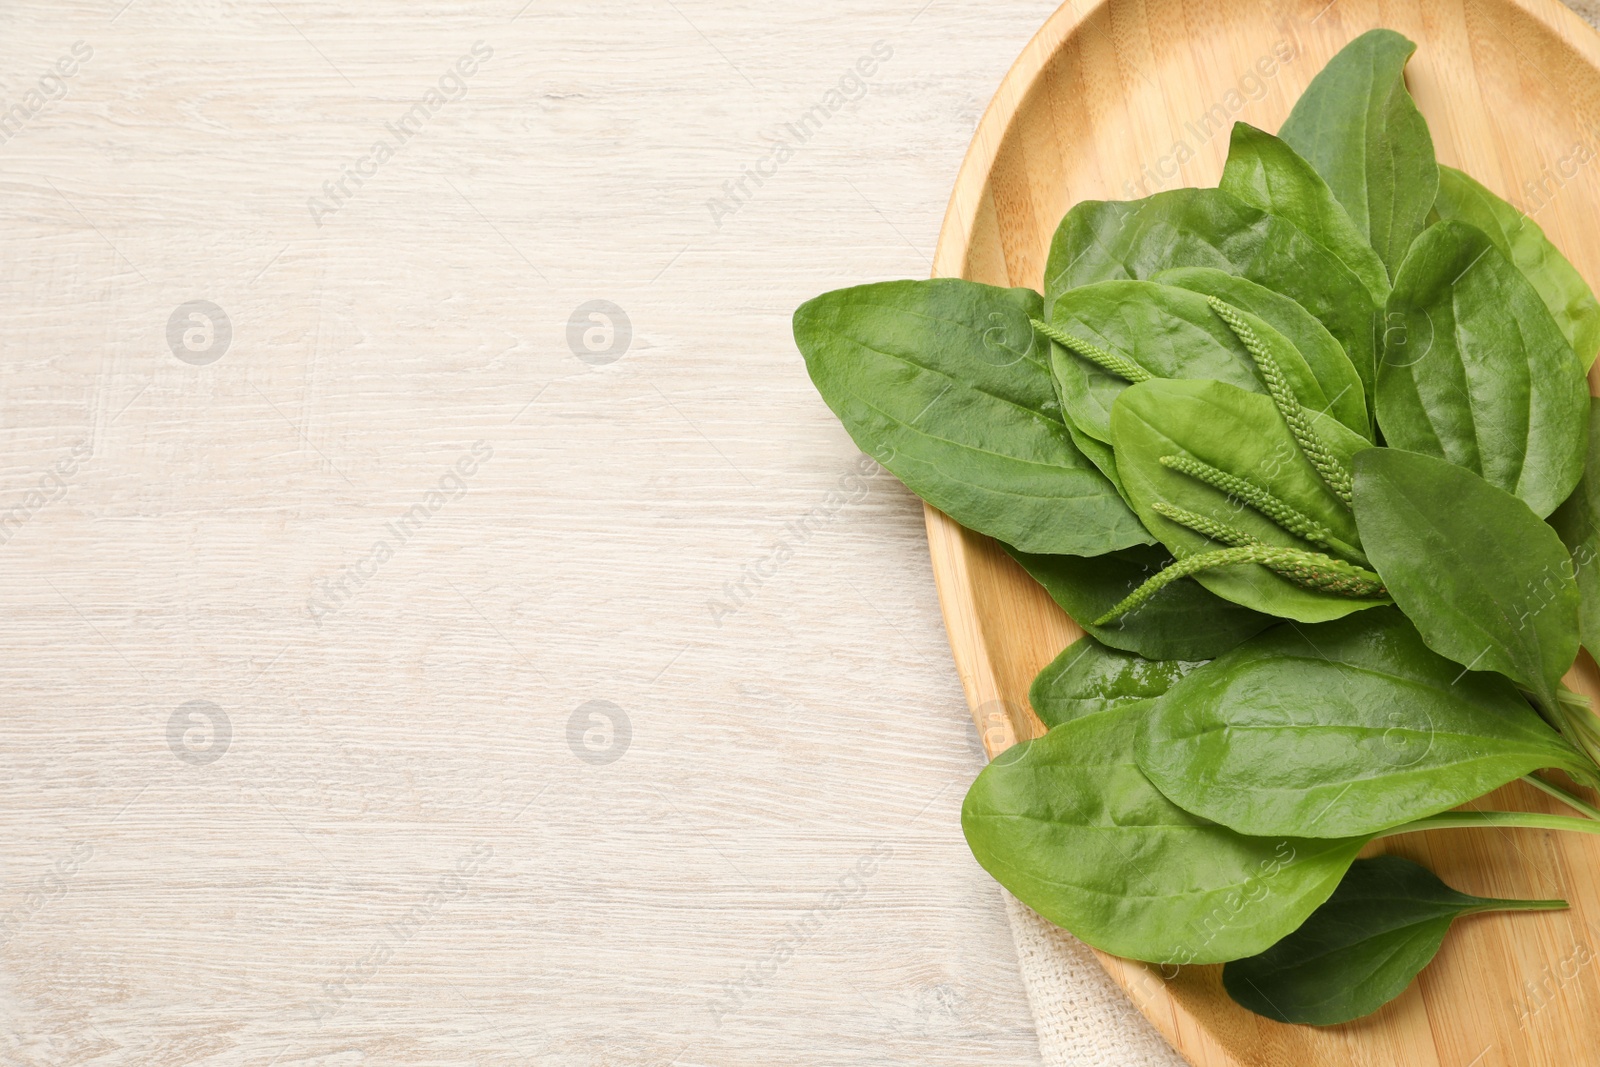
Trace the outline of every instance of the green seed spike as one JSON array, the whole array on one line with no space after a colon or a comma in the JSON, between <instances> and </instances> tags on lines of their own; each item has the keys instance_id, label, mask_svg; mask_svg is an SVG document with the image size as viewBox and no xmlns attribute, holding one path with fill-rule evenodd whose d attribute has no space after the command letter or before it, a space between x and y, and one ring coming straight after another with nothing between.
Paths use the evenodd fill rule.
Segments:
<instances>
[{"instance_id":1,"label":"green seed spike","mask_svg":"<svg viewBox=\"0 0 1600 1067\"><path fill-rule=\"evenodd\" d=\"M1323 480L1347 507L1351 506L1353 494L1353 475L1334 455L1313 427L1305 410L1295 397L1280 366L1265 344L1236 308L1213 296L1207 298L1210 305L1252 355L1274 401L1296 440Z\"/></svg>"},{"instance_id":2,"label":"green seed spike","mask_svg":"<svg viewBox=\"0 0 1600 1067\"><path fill-rule=\"evenodd\" d=\"M1103 626L1140 607L1170 583L1204 570L1241 564L1259 564L1305 589L1355 598L1367 598L1387 595L1378 574L1323 554L1267 545L1249 545L1196 554L1179 560L1158 573L1091 624Z\"/></svg>"},{"instance_id":3,"label":"green seed spike","mask_svg":"<svg viewBox=\"0 0 1600 1067\"><path fill-rule=\"evenodd\" d=\"M1052 340L1111 374L1135 384L1152 379L1154 375L1127 358L1110 353L1087 341L1070 334L1056 326L1037 319L1030 319L1034 328Z\"/></svg>"},{"instance_id":4,"label":"green seed spike","mask_svg":"<svg viewBox=\"0 0 1600 1067\"><path fill-rule=\"evenodd\" d=\"M1214 487L1252 507L1288 532L1316 545L1331 548L1332 533L1321 524L1264 488L1189 456L1161 456L1159 462L1165 466Z\"/></svg>"},{"instance_id":5,"label":"green seed spike","mask_svg":"<svg viewBox=\"0 0 1600 1067\"><path fill-rule=\"evenodd\" d=\"M1152 510L1168 519L1214 540L1232 547L1242 547L1265 544L1259 539L1216 520L1158 500L1152 504Z\"/></svg>"}]
</instances>

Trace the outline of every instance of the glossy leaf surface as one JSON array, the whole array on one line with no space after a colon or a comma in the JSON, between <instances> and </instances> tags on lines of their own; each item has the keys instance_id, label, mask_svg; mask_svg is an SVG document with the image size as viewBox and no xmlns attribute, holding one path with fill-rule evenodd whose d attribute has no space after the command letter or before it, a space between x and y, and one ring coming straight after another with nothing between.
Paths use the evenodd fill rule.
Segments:
<instances>
[{"instance_id":1,"label":"glossy leaf surface","mask_svg":"<svg viewBox=\"0 0 1600 1067\"><path fill-rule=\"evenodd\" d=\"M971 787L962 808L962 828L974 856L998 881L1037 912L1097 948L1128 958L1162 962L1211 963L1257 954L1296 928L1331 893L1365 841L1245 837L1189 814L1166 799L1139 771L1134 758L1135 713L1113 710L1066 722L1040 738L1012 747L987 766Z\"/></svg>"},{"instance_id":2,"label":"glossy leaf surface","mask_svg":"<svg viewBox=\"0 0 1600 1067\"><path fill-rule=\"evenodd\" d=\"M1113 444L1126 494L1148 529L1178 557L1217 549L1218 543L1159 513L1157 504L1171 505L1229 526L1265 544L1331 553L1359 560L1359 542L1353 517L1301 452L1270 398L1214 381L1149 381L1125 390L1113 410ZM1305 622L1327 621L1386 601L1357 599L1306 590L1259 565L1243 564L1201 572L1194 579L1223 598L1264 613ZM1189 457L1267 490L1328 531L1328 544L1315 543L1292 534L1229 492L1196 479L1161 461L1173 456ZM1343 458L1370 446L1329 417L1316 420Z\"/></svg>"},{"instance_id":3,"label":"glossy leaf surface","mask_svg":"<svg viewBox=\"0 0 1600 1067\"><path fill-rule=\"evenodd\" d=\"M1393 598L1434 651L1470 669L1497 671L1538 695L1548 711L1554 706L1556 688L1578 651L1578 588L1571 575L1571 560L1556 532L1519 500L1467 470L1430 456L1386 448L1368 450L1356 456L1354 508L1364 548Z\"/></svg>"},{"instance_id":4,"label":"glossy leaf surface","mask_svg":"<svg viewBox=\"0 0 1600 1067\"><path fill-rule=\"evenodd\" d=\"M1278 134L1321 174L1354 223L1394 274L1431 211L1439 182L1432 140L1426 123L1405 86L1403 73L1416 44L1390 29L1372 29L1345 46L1309 84Z\"/></svg>"},{"instance_id":5,"label":"glossy leaf surface","mask_svg":"<svg viewBox=\"0 0 1600 1067\"><path fill-rule=\"evenodd\" d=\"M1051 323L1074 337L1130 361L1153 377L1167 379L1205 379L1223 381L1254 393L1267 391L1249 353L1211 307L1205 296L1188 289L1154 282L1125 280L1099 283L1069 290L1055 301ZM1052 351L1052 368L1067 417L1082 433L1110 442L1110 411L1116 397L1132 383L1058 343ZM1326 410L1331 403L1302 355L1290 345L1289 354L1279 362L1298 400L1312 410Z\"/></svg>"},{"instance_id":6,"label":"glossy leaf surface","mask_svg":"<svg viewBox=\"0 0 1600 1067\"><path fill-rule=\"evenodd\" d=\"M1362 380L1343 348L1322 323L1291 298L1242 277L1211 268L1178 268L1156 274L1153 280L1218 298L1265 321L1296 347L1328 400L1328 412L1350 429L1371 440L1372 426Z\"/></svg>"},{"instance_id":7,"label":"glossy leaf surface","mask_svg":"<svg viewBox=\"0 0 1600 1067\"><path fill-rule=\"evenodd\" d=\"M1579 629L1582 646L1598 659L1600 651L1600 398L1590 398L1588 451L1584 474L1573 494L1550 518L1550 524L1558 533L1569 552L1579 595Z\"/></svg>"},{"instance_id":8,"label":"glossy leaf surface","mask_svg":"<svg viewBox=\"0 0 1600 1067\"><path fill-rule=\"evenodd\" d=\"M1219 187L1244 202L1287 219L1330 252L1363 281L1376 304L1385 301L1389 290L1389 276L1382 260L1316 169L1284 141L1241 121L1233 127L1229 153Z\"/></svg>"},{"instance_id":9,"label":"glossy leaf surface","mask_svg":"<svg viewBox=\"0 0 1600 1067\"><path fill-rule=\"evenodd\" d=\"M1099 617L1174 560L1170 553L1158 546L1139 546L1093 558L1035 555L1008 548L1009 552L1070 616L1081 627L1105 645L1158 660L1208 659L1217 656L1278 621L1274 618L1223 599L1190 578L1173 583L1138 608L1105 625L1093 625Z\"/></svg>"},{"instance_id":10,"label":"glossy leaf surface","mask_svg":"<svg viewBox=\"0 0 1600 1067\"><path fill-rule=\"evenodd\" d=\"M964 525L1032 552L1094 555L1152 541L1113 485L1074 444L1063 422L1047 362L1048 350L1029 322L1041 314L1040 296L1028 289L1002 289L954 279L881 283L827 293L801 306L794 316L795 337L817 389L858 444L917 494Z\"/></svg>"},{"instance_id":11,"label":"glossy leaf surface","mask_svg":"<svg viewBox=\"0 0 1600 1067\"><path fill-rule=\"evenodd\" d=\"M1228 963L1223 970L1223 986L1236 1002L1256 1013L1281 1022L1320 1025L1340 1024L1368 1015L1401 994L1434 957L1454 920L1476 912L1565 908L1561 900L1503 900L1473 896L1452 890L1424 867L1403 858L1388 855L1355 861L1331 897L1296 931L1260 955Z\"/></svg>"},{"instance_id":12,"label":"glossy leaf surface","mask_svg":"<svg viewBox=\"0 0 1600 1067\"><path fill-rule=\"evenodd\" d=\"M1071 644L1034 679L1029 692L1030 705L1047 727L1053 728L1071 720L1107 710L1149 706L1176 682L1205 661L1179 660L1156 660L1103 645L1092 637L1085 637Z\"/></svg>"},{"instance_id":13,"label":"glossy leaf surface","mask_svg":"<svg viewBox=\"0 0 1600 1067\"><path fill-rule=\"evenodd\" d=\"M1246 834L1339 837L1376 833L1456 806L1540 768L1583 769L1582 756L1540 718L1510 681L1498 674L1469 671L1428 649L1410 623L1393 607L1318 626L1279 626L1181 678L1145 718L1139 744L1139 764L1159 789L1182 808Z\"/></svg>"},{"instance_id":14,"label":"glossy leaf surface","mask_svg":"<svg viewBox=\"0 0 1600 1067\"><path fill-rule=\"evenodd\" d=\"M1530 217L1460 170L1441 165L1439 191L1435 206L1440 217L1469 223L1485 233L1505 257L1511 261L1537 291L1585 369L1591 365L1600 351L1600 307L1589 285Z\"/></svg>"},{"instance_id":15,"label":"glossy leaf surface","mask_svg":"<svg viewBox=\"0 0 1600 1067\"><path fill-rule=\"evenodd\" d=\"M1334 256L1291 222L1243 203L1220 189L1176 189L1136 201L1082 201L1069 211L1053 238L1045 273L1047 306L1069 288L1114 279L1148 279L1165 270L1183 267L1209 267L1244 277L1295 300L1320 321L1339 342L1370 392L1375 374L1375 332L1379 311L1362 281Z\"/></svg>"},{"instance_id":16,"label":"glossy leaf surface","mask_svg":"<svg viewBox=\"0 0 1600 1067\"><path fill-rule=\"evenodd\" d=\"M1577 358L1533 287L1481 230L1460 222L1438 222L1419 238L1397 276L1389 304L1383 358L1377 385L1377 420L1389 446L1446 458L1525 500L1541 517L1548 514L1568 496L1581 473L1586 434L1587 388Z\"/></svg>"}]
</instances>

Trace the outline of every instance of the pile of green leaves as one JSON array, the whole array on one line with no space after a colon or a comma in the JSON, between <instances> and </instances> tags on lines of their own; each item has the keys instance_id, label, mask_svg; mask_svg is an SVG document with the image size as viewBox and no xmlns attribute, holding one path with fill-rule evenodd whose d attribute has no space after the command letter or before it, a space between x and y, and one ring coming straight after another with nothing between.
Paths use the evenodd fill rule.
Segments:
<instances>
[{"instance_id":1,"label":"pile of green leaves","mask_svg":"<svg viewBox=\"0 0 1600 1067\"><path fill-rule=\"evenodd\" d=\"M1583 279L1529 218L1465 174L1436 163L1429 129L1403 83L1412 42L1378 29L1353 40L1314 80L1276 136L1238 123L1219 189L1179 189L1128 202L1082 201L1063 219L1050 248L1043 293L944 279L873 284L826 293L796 311L794 333L817 388L857 442L933 506L1000 543L1091 636L1066 649L1035 681L1030 701L1049 732L1002 754L975 781L963 807L963 827L976 859L1021 900L1092 945L1123 957L1180 964L1226 963L1224 986L1247 1008L1283 1021L1334 1024L1377 1010L1429 962L1454 917L1478 911L1560 906L1467 897L1402 859L1356 860L1369 841L1422 829L1493 825L1600 832L1600 813L1574 791L1600 786L1600 726L1587 701L1560 686L1581 645L1600 651L1600 433L1585 377L1600 348L1600 307ZM1578 816L1454 809L1521 777L1562 799Z\"/></svg>"}]
</instances>

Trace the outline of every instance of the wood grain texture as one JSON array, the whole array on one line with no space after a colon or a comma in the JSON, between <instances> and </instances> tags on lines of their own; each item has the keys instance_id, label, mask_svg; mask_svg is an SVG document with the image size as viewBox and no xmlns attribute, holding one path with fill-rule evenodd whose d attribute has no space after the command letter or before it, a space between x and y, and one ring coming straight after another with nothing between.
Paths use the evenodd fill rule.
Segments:
<instances>
[{"instance_id":1,"label":"wood grain texture","mask_svg":"<svg viewBox=\"0 0 1600 1067\"><path fill-rule=\"evenodd\" d=\"M1595 222L1600 195L1600 37L1554 0L1319 0L1266 4L1242 0L1199 5L1176 0L1085 0L1062 7L1023 51L982 120L950 202L933 273L1039 288L1050 236L1068 207L1083 199L1123 199L1183 185L1215 185L1235 119L1275 131L1310 78L1349 39L1375 26L1389 26L1419 42L1407 79L1431 126L1440 161L1462 167L1528 212L1592 283L1600 274ZM1220 967L1192 967L1166 978L1158 969L1100 954L1103 964L1165 1036L1197 1067L1338 1064L1450 1067L1589 1063L1600 1046L1600 972L1594 947L1600 916L1600 842L1578 835L1503 830L1417 834L1385 843L1386 849L1421 860L1459 889L1490 896L1568 898L1568 912L1476 918L1454 930L1436 961L1403 996L1366 1020L1322 1030L1271 1023L1232 1005L1220 987ZM964 530L930 507L928 536L951 644L979 733L990 756L1043 730L1026 701L1032 675L1082 632L989 540ZM1558 811L1543 795L1519 783L1491 794L1484 806ZM1600 674L1586 658L1567 684L1600 695Z\"/></svg>"},{"instance_id":2,"label":"wood grain texture","mask_svg":"<svg viewBox=\"0 0 1600 1067\"><path fill-rule=\"evenodd\" d=\"M957 824L961 792L982 765L942 637L918 502L888 476L859 477L857 450L813 390L789 333L793 307L820 291L869 279L925 275L953 176L999 75L1054 7L1052 0L759 5L733 0L376 4L320 0L16 0L0 6L0 111L13 107L81 40L93 55L0 146L0 650L0 1063L18 1067L321 1064L1038 1064L1039 1056L999 892L969 856ZM319 226L307 203L354 166L481 40L493 55ZM166 340L169 316L193 299L215 302L232 322L230 347L208 366L179 361ZM613 363L585 362L568 347L568 316L594 298L625 308L632 342ZM569 744L569 720L592 700L626 712L632 739L613 763L585 763ZM837 110L827 97L881 40L893 54ZM225 713L232 736L216 760L217 733L172 716L193 700ZM730 214L707 207L759 164L768 174ZM429 516L381 561L373 547L420 504ZM809 135L775 170L773 141L810 116ZM494 451L456 489L450 471L480 440ZM307 608L343 577L352 593L317 622Z\"/></svg>"}]
</instances>

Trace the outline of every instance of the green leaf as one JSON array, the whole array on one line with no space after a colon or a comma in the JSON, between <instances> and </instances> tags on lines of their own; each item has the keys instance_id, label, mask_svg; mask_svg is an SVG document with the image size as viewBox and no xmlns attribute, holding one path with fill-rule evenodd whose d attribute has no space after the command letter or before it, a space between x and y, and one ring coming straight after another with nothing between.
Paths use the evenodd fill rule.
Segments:
<instances>
[{"instance_id":1,"label":"green leaf","mask_svg":"<svg viewBox=\"0 0 1600 1067\"><path fill-rule=\"evenodd\" d=\"M1358 562L1363 559L1353 517L1303 454L1270 398L1218 382L1181 380L1151 380L1123 391L1113 408L1113 445L1127 496L1149 531L1179 558L1217 549L1219 543L1160 513L1158 506L1173 506L1237 530L1263 544L1334 554ZM1194 579L1218 596L1264 613L1306 622L1326 621L1384 602L1309 591L1257 564L1241 564L1197 573ZM1196 460L1272 494L1327 534L1321 541L1295 535L1230 492L1204 482L1166 463L1174 457ZM1327 416L1314 423L1344 461L1369 443Z\"/></svg>"},{"instance_id":2,"label":"green leaf","mask_svg":"<svg viewBox=\"0 0 1600 1067\"><path fill-rule=\"evenodd\" d=\"M1505 900L1472 896L1451 889L1420 864L1386 855L1354 862L1331 897L1296 931L1262 954L1228 963L1223 970L1223 986L1237 1003L1256 1013L1279 1022L1321 1025L1344 1023L1368 1015L1399 995L1434 957L1452 923L1461 916L1480 912L1566 908L1565 900Z\"/></svg>"},{"instance_id":3,"label":"green leaf","mask_svg":"<svg viewBox=\"0 0 1600 1067\"><path fill-rule=\"evenodd\" d=\"M954 279L881 283L831 292L805 303L794 314L794 335L817 389L858 444L923 498L965 526L1034 552L1094 555L1151 541L1114 487L1075 446L1063 422L1047 363L1048 350L1030 323L1042 313L1040 295L1026 289L1002 289Z\"/></svg>"},{"instance_id":4,"label":"green leaf","mask_svg":"<svg viewBox=\"0 0 1600 1067\"><path fill-rule=\"evenodd\" d=\"M1549 519L1568 550L1579 594L1579 627L1581 643L1595 658L1600 659L1600 399L1591 397L1587 454L1583 476L1570 498Z\"/></svg>"},{"instance_id":5,"label":"green leaf","mask_svg":"<svg viewBox=\"0 0 1600 1067\"><path fill-rule=\"evenodd\" d=\"M1062 399L1060 379L1052 372L1052 383L1056 391L1057 402L1062 412L1062 420L1074 445L1113 485L1119 494L1124 496L1119 473L1116 468L1114 453L1109 444L1086 433L1077 427L1072 419L1066 416L1066 406ZM1053 352L1050 359L1054 359Z\"/></svg>"},{"instance_id":6,"label":"green leaf","mask_svg":"<svg viewBox=\"0 0 1600 1067\"><path fill-rule=\"evenodd\" d=\"M1585 369L1591 366L1600 350L1600 305L1588 284L1530 217L1464 173L1451 167L1440 166L1440 189L1434 206L1441 218L1462 221L1481 229L1502 253L1521 271L1542 299Z\"/></svg>"},{"instance_id":7,"label":"green leaf","mask_svg":"<svg viewBox=\"0 0 1600 1067\"><path fill-rule=\"evenodd\" d=\"M1050 729L1071 720L1113 709L1147 708L1179 679L1205 662L1201 660L1156 660L1103 645L1092 637L1084 637L1071 645L1037 675L1029 690L1029 700L1037 716Z\"/></svg>"},{"instance_id":8,"label":"green leaf","mask_svg":"<svg viewBox=\"0 0 1600 1067\"><path fill-rule=\"evenodd\" d=\"M1267 390L1249 352L1202 295L1189 289L1146 281L1121 280L1077 287L1059 296L1053 307L1051 324L1076 340L1132 363L1149 376L1166 379L1206 379L1223 381L1255 393ZM1067 420L1085 435L1110 442L1110 410L1117 396L1132 383L1126 378L1106 370L1080 351L1053 343L1051 363ZM1284 339L1285 353L1278 361L1298 401L1312 410L1328 410L1330 402L1300 351Z\"/></svg>"},{"instance_id":9,"label":"green leaf","mask_svg":"<svg viewBox=\"0 0 1600 1067\"><path fill-rule=\"evenodd\" d=\"M1538 769L1557 767L1583 773L1584 757L1541 719L1510 681L1494 673L1468 671L1428 649L1405 617L1391 607L1315 627L1277 627L1184 676L1146 716L1139 742L1139 765L1163 794L1186 810L1246 834L1336 838L1375 833L1454 807Z\"/></svg>"},{"instance_id":10,"label":"green leaf","mask_svg":"<svg viewBox=\"0 0 1600 1067\"><path fill-rule=\"evenodd\" d=\"M1481 230L1465 223L1448 221L1436 224L1419 237L1396 278L1389 304L1383 361L1378 376L1377 419L1389 446L1449 459L1523 499L1542 517L1568 497L1582 471L1588 392L1577 358L1533 287Z\"/></svg>"},{"instance_id":11,"label":"green leaf","mask_svg":"<svg viewBox=\"0 0 1600 1067\"><path fill-rule=\"evenodd\" d=\"M1211 268L1178 268L1158 273L1152 280L1218 298L1263 320L1285 337L1300 353L1330 404L1327 412L1354 431L1371 440L1372 426L1361 377L1342 347L1321 322L1292 299L1249 280Z\"/></svg>"},{"instance_id":12,"label":"green leaf","mask_svg":"<svg viewBox=\"0 0 1600 1067\"><path fill-rule=\"evenodd\" d=\"M1116 467L1114 452L1110 445L1087 434L1077 428L1070 419L1065 419L1065 424L1070 438L1079 450L1113 485L1119 494L1123 494L1119 473Z\"/></svg>"},{"instance_id":13,"label":"green leaf","mask_svg":"<svg viewBox=\"0 0 1600 1067\"><path fill-rule=\"evenodd\" d=\"M1279 131L1279 136L1315 168L1393 275L1432 209L1439 182L1431 134L1403 82L1404 66L1417 46L1395 31L1379 29L1364 33L1342 49L1311 82Z\"/></svg>"},{"instance_id":14,"label":"green leaf","mask_svg":"<svg viewBox=\"0 0 1600 1067\"><path fill-rule=\"evenodd\" d=\"M1158 546L1138 546L1094 558L1036 555L1003 546L1079 625L1105 645L1157 660L1202 660L1217 656L1276 622L1275 618L1223 600L1191 578L1172 583L1136 610L1100 627L1093 622L1174 560L1170 553Z\"/></svg>"},{"instance_id":15,"label":"green leaf","mask_svg":"<svg viewBox=\"0 0 1600 1067\"><path fill-rule=\"evenodd\" d=\"M1219 187L1244 202L1289 220L1338 259L1363 281L1375 304L1382 304L1389 294L1389 276L1382 260L1314 167L1281 139L1240 121L1233 128L1229 153Z\"/></svg>"},{"instance_id":16,"label":"green leaf","mask_svg":"<svg viewBox=\"0 0 1600 1067\"><path fill-rule=\"evenodd\" d=\"M1363 546L1393 598L1434 651L1470 669L1498 671L1535 694L1548 714L1554 711L1556 688L1578 651L1578 589L1571 575L1571 561L1558 535L1521 501L1467 470L1433 457L1391 448L1373 448L1355 456L1354 510Z\"/></svg>"},{"instance_id":17,"label":"green leaf","mask_svg":"<svg viewBox=\"0 0 1600 1067\"><path fill-rule=\"evenodd\" d=\"M1375 331L1379 309L1359 277L1293 223L1243 203L1220 189L1175 189L1136 201L1081 201L1068 212L1052 241L1045 272L1047 306L1070 288L1115 279L1150 279L1160 272L1181 267L1208 267L1241 276L1297 301L1331 332L1360 374L1369 395L1375 378Z\"/></svg>"},{"instance_id":18,"label":"green leaf","mask_svg":"<svg viewBox=\"0 0 1600 1067\"><path fill-rule=\"evenodd\" d=\"M1186 813L1166 799L1140 772L1134 760L1135 711L1112 710L1065 722L1042 737L1007 750L977 777L962 807L962 828L974 856L999 882L1038 913L1096 947L1119 956L1156 962L1215 963L1259 953L1297 927L1330 893L1365 841L1246 837Z\"/></svg>"}]
</instances>

